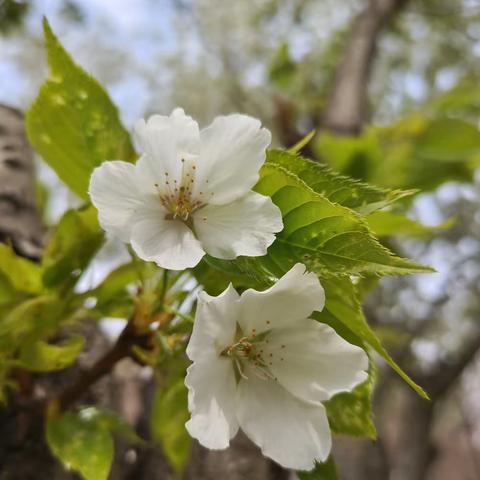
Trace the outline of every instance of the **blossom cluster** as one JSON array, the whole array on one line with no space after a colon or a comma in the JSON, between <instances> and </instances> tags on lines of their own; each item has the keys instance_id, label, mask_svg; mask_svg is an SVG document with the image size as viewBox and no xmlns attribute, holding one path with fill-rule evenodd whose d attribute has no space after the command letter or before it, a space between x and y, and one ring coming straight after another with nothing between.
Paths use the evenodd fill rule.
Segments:
<instances>
[{"instance_id":1,"label":"blossom cluster","mask_svg":"<svg viewBox=\"0 0 480 480\"><path fill-rule=\"evenodd\" d=\"M316 275L307 271L303 264L296 264L270 288L264 291L249 289L239 295L232 285L216 298L203 293L199 295L193 330L187 349L187 355L193 363L188 369L185 382L189 392L188 401L191 418L186 425L187 431L203 445L212 449L225 449L240 428L269 457L285 467L300 470L311 470L317 461L325 461L331 450L331 434L323 402L340 392L350 391L367 378L368 358L362 349L347 342L330 327L313 319L312 314L323 309L325 301L324 291ZM283 227L281 212L271 199L252 191L259 178L259 171L264 162L271 135L256 119L240 114L218 117L207 128L200 130L197 123L179 108L168 117L156 115L136 123L135 132L143 153L135 165L121 161L106 161L93 171L89 189L91 199L98 211L100 224L106 232L130 244L140 259L156 262L163 269L180 270L195 267L205 254L222 259L233 259L239 256L263 256Z\"/></svg>"}]
</instances>

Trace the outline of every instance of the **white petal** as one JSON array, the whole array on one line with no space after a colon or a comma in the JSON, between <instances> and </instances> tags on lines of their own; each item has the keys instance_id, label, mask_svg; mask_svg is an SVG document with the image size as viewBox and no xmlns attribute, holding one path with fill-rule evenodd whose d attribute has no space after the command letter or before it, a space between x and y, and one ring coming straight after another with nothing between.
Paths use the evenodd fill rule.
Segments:
<instances>
[{"instance_id":1,"label":"white petal","mask_svg":"<svg viewBox=\"0 0 480 480\"><path fill-rule=\"evenodd\" d=\"M234 343L239 307L238 302L239 296L231 283L224 292L217 297L213 297L202 291L198 296L198 300L195 320L192 333L186 350L188 357L192 360L199 360L205 356L213 354L219 355L224 349Z\"/></svg>"},{"instance_id":2,"label":"white petal","mask_svg":"<svg viewBox=\"0 0 480 480\"><path fill-rule=\"evenodd\" d=\"M200 146L200 159L197 165L197 170L194 187L194 197L201 197L200 191L210 204L224 204L229 203L246 194L257 182L259 177L258 172L265 160L265 151L271 140L271 133L266 129L261 127L261 123L257 120L246 115L235 114L227 116L222 116L215 118L211 125L200 132L201 141Z\"/></svg>"},{"instance_id":3,"label":"white petal","mask_svg":"<svg viewBox=\"0 0 480 480\"><path fill-rule=\"evenodd\" d=\"M146 122L142 119L137 121L135 125L136 136L145 153L137 163L138 170L145 180L158 184L163 189L167 181L180 183L184 166L181 159L190 158L198 154L199 144L199 130L197 122L185 114L182 109L175 109L170 116L153 115Z\"/></svg>"},{"instance_id":4,"label":"white petal","mask_svg":"<svg viewBox=\"0 0 480 480\"><path fill-rule=\"evenodd\" d=\"M223 259L233 259L240 255L253 256L261 256L266 254L268 248L275 239L275 234L283 229L281 213L277 206L267 197L250 191L247 195L229 204L223 205L208 205L194 213L194 225L196 233L207 253L215 257Z\"/></svg>"},{"instance_id":5,"label":"white petal","mask_svg":"<svg viewBox=\"0 0 480 480\"><path fill-rule=\"evenodd\" d=\"M297 321L309 317L313 311L319 311L323 309L325 297L323 289L315 273L306 273L306 267L302 264L297 264L280 279L277 283L265 291L258 291L251 289L246 290L241 296L240 303L240 312L239 323L246 335L250 335L251 331L255 329L257 334L267 330L293 324Z\"/></svg>"},{"instance_id":6,"label":"white petal","mask_svg":"<svg viewBox=\"0 0 480 480\"><path fill-rule=\"evenodd\" d=\"M111 233L122 240L128 242L130 239L131 223L131 219L136 210L141 206L143 201L139 188L136 175L135 166L129 163L122 161L108 161L103 163L93 171L90 179L89 192L93 205L97 208L99 220L100 224L104 230Z\"/></svg>"},{"instance_id":7,"label":"white petal","mask_svg":"<svg viewBox=\"0 0 480 480\"><path fill-rule=\"evenodd\" d=\"M330 398L339 392L350 391L357 385L367 379L368 357L362 349L347 342L330 327L310 319L306 319L281 329L273 329L268 336L268 342L263 348L265 357L270 364L269 369L279 382L294 395L305 401L316 403Z\"/></svg>"},{"instance_id":8,"label":"white petal","mask_svg":"<svg viewBox=\"0 0 480 480\"><path fill-rule=\"evenodd\" d=\"M284 467L299 470L310 470L314 467L315 461L324 462L329 454L331 447L331 435L324 407L322 405L314 406L297 399L275 381L260 379L253 374L249 374L248 380L242 379L239 384L237 394L237 416L240 426L250 439L260 447L264 455L272 459Z\"/></svg>"},{"instance_id":9,"label":"white petal","mask_svg":"<svg viewBox=\"0 0 480 480\"><path fill-rule=\"evenodd\" d=\"M147 261L154 261L162 268L174 270L181 270L193 267L198 264L205 253L202 248L200 243L194 236L192 231L183 223L177 220L166 220L164 217L164 212L159 205L158 209L142 213L140 220L133 225L131 235L131 243L133 248L139 257Z\"/></svg>"},{"instance_id":10,"label":"white petal","mask_svg":"<svg viewBox=\"0 0 480 480\"><path fill-rule=\"evenodd\" d=\"M190 435L195 438L204 446L211 449L224 449L228 447L230 439L234 437L238 430L238 424L235 413L235 403L236 381L231 359L217 357L207 361L196 362L188 368L185 383L189 390L189 409L191 413L191 419L185 424Z\"/></svg>"}]
</instances>

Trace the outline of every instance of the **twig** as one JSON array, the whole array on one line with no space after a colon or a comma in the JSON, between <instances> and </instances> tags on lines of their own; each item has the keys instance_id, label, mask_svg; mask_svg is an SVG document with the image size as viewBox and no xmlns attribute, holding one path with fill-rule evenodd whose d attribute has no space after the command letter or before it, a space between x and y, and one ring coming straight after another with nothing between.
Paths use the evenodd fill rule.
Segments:
<instances>
[{"instance_id":1,"label":"twig","mask_svg":"<svg viewBox=\"0 0 480 480\"><path fill-rule=\"evenodd\" d=\"M74 384L64 390L56 399L59 410L66 410L73 404L95 383L102 377L110 372L117 362L132 355L132 347L135 345L148 348L149 341L151 337L149 333L140 335L136 333L133 325L130 321L121 334L114 346L89 369L83 372L77 379Z\"/></svg>"}]
</instances>

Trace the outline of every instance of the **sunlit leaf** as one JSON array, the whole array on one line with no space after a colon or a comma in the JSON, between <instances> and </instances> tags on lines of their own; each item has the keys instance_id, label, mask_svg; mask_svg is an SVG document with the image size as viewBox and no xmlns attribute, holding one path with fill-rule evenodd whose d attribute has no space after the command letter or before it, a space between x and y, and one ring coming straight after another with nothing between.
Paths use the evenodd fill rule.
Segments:
<instances>
[{"instance_id":1,"label":"sunlit leaf","mask_svg":"<svg viewBox=\"0 0 480 480\"><path fill-rule=\"evenodd\" d=\"M365 215L382 208L400 199L413 194L415 191L393 190L384 189L367 184L346 176L338 174L325 164L309 160L290 152L279 150L270 150L267 155L267 163L271 163L282 167L294 174L306 183L311 189L327 198L331 201L352 209L363 215Z\"/></svg>"},{"instance_id":2,"label":"sunlit leaf","mask_svg":"<svg viewBox=\"0 0 480 480\"><path fill-rule=\"evenodd\" d=\"M74 470L81 474L85 480L107 480L113 459L113 441L109 431L96 421L95 416L83 415L79 413L68 412L62 415L50 417L47 422L46 436L48 444L53 453L61 462L67 470Z\"/></svg>"},{"instance_id":3,"label":"sunlit leaf","mask_svg":"<svg viewBox=\"0 0 480 480\"><path fill-rule=\"evenodd\" d=\"M50 237L44 252L42 263L45 270L43 277L43 281L46 286L51 288L63 283L73 286L94 255L102 244L104 236L98 225L96 210L92 207L81 210L70 210L65 213Z\"/></svg>"},{"instance_id":4,"label":"sunlit leaf","mask_svg":"<svg viewBox=\"0 0 480 480\"><path fill-rule=\"evenodd\" d=\"M313 191L295 176L278 166L269 164L262 169L261 178L256 187L257 192L269 195L282 212L284 229L277 237L276 242L269 248L268 255L255 259L241 260L239 266L243 263L256 263L275 274L283 274L296 262L303 262L308 269L322 276L335 275L359 275L366 274L387 275L401 275L410 273L432 271L429 268L395 256L379 243L371 234L362 218L349 209L333 203L324 196Z\"/></svg>"},{"instance_id":5,"label":"sunlit leaf","mask_svg":"<svg viewBox=\"0 0 480 480\"><path fill-rule=\"evenodd\" d=\"M70 337L66 342L59 345L52 345L40 340L35 340L22 345L20 353L19 362L23 367L36 372L45 372L63 369L75 361L75 360L80 353L85 342L85 337L78 335Z\"/></svg>"},{"instance_id":6,"label":"sunlit leaf","mask_svg":"<svg viewBox=\"0 0 480 480\"><path fill-rule=\"evenodd\" d=\"M0 274L3 274L7 279L9 284L16 290L33 294L41 292L42 288L42 271L39 265L29 260L16 255L12 248L4 244L0 244Z\"/></svg>"},{"instance_id":7,"label":"sunlit leaf","mask_svg":"<svg viewBox=\"0 0 480 480\"><path fill-rule=\"evenodd\" d=\"M80 197L87 199L87 188L92 169L105 160L117 160L134 161L135 154L128 134L120 122L117 110L103 87L72 60L53 33L46 19L44 19L44 30L50 76L41 88L38 96L27 113L26 124L28 135L32 145L65 183Z\"/></svg>"}]
</instances>

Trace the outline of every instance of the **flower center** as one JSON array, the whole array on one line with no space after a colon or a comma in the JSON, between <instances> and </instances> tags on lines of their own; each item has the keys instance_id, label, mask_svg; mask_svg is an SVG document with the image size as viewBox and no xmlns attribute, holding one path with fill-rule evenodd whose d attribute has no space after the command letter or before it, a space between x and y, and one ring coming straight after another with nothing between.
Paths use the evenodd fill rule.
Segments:
<instances>
[{"instance_id":1,"label":"flower center","mask_svg":"<svg viewBox=\"0 0 480 480\"><path fill-rule=\"evenodd\" d=\"M191 221L191 216L193 213L206 205L203 192L198 192L198 198L193 198L192 194L196 171L196 166L191 162L182 157L182 170L180 180L170 178L168 172L164 172L165 179L164 184L164 188L160 188L160 184L156 183L155 186L159 192L159 197L161 204L165 207L168 212L165 217L168 221L178 219L190 225Z\"/></svg>"},{"instance_id":2,"label":"flower center","mask_svg":"<svg viewBox=\"0 0 480 480\"><path fill-rule=\"evenodd\" d=\"M221 356L229 357L233 360L238 376L247 380L248 378L245 372L245 368L249 367L249 371L253 372L256 376L264 380L270 379L277 380L270 371L268 366L273 363L265 361L263 347L269 342L266 338L267 333L257 336L254 329L250 337L242 336L241 332L238 328L237 335L238 340L234 343L226 348L221 352Z\"/></svg>"}]
</instances>

